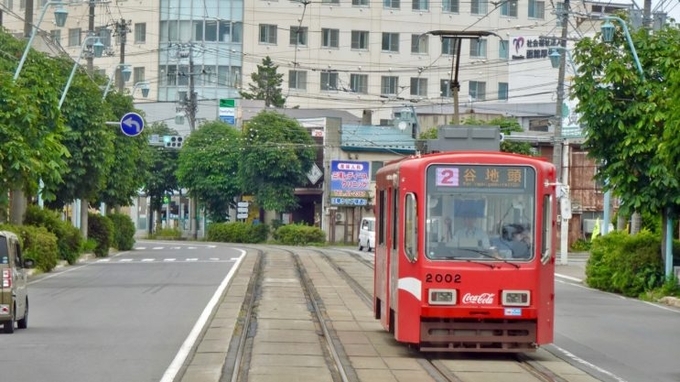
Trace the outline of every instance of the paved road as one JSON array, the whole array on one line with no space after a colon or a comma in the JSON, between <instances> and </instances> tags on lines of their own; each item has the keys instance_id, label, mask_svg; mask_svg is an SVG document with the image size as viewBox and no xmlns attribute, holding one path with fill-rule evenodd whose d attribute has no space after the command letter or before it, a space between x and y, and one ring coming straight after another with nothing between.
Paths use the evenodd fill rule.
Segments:
<instances>
[{"instance_id":1,"label":"paved road","mask_svg":"<svg viewBox=\"0 0 680 382\"><path fill-rule=\"evenodd\" d=\"M83 266L69 267L63 271L36 278L29 286L30 304L29 329L18 331L11 335L0 335L0 380L30 382L90 382L94 381L135 382L160 381L206 306L240 254L237 250L214 246L172 243L168 244L138 245L138 250L120 254L105 261L95 260Z\"/></svg>"},{"instance_id":2,"label":"paved road","mask_svg":"<svg viewBox=\"0 0 680 382\"><path fill-rule=\"evenodd\" d=\"M583 364L587 362L590 369L603 381L632 382L680 382L680 309L644 302L586 288L576 283L558 281L556 285L556 333L554 350L564 358Z\"/></svg>"}]
</instances>

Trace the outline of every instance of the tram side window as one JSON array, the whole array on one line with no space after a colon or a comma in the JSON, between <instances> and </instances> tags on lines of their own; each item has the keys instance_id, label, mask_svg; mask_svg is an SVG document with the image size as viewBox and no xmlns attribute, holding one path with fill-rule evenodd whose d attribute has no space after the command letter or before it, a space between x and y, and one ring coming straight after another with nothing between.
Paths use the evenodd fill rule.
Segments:
<instances>
[{"instance_id":1,"label":"tram side window","mask_svg":"<svg viewBox=\"0 0 680 382\"><path fill-rule=\"evenodd\" d=\"M551 195L544 195L543 200L543 227L541 249L541 260L544 264L552 255L552 227L553 221L552 217L553 213L552 206L552 202L553 200Z\"/></svg>"},{"instance_id":2,"label":"tram side window","mask_svg":"<svg viewBox=\"0 0 680 382\"><path fill-rule=\"evenodd\" d=\"M378 244L383 244L385 243L387 224L386 225L385 213L387 206L387 195L385 190L380 190L378 198L380 203L378 211L379 211L379 218L378 220L380 225L380 229L378 233Z\"/></svg>"},{"instance_id":3,"label":"tram side window","mask_svg":"<svg viewBox=\"0 0 680 382\"><path fill-rule=\"evenodd\" d=\"M396 250L398 248L397 244L398 232L398 218L400 213L399 208L398 189L392 189L392 222L391 226L392 234L392 249Z\"/></svg>"},{"instance_id":4,"label":"tram side window","mask_svg":"<svg viewBox=\"0 0 680 382\"><path fill-rule=\"evenodd\" d=\"M411 262L415 262L417 259L418 231L417 230L417 201L414 194L408 193L405 198L404 211L404 248L406 256Z\"/></svg>"}]
</instances>

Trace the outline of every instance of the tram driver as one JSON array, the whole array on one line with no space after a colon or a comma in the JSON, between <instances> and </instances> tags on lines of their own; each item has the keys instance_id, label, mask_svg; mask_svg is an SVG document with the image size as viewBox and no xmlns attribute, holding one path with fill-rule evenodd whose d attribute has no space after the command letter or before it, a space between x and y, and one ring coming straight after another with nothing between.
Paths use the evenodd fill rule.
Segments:
<instances>
[{"instance_id":1,"label":"tram driver","mask_svg":"<svg viewBox=\"0 0 680 382\"><path fill-rule=\"evenodd\" d=\"M452 237L453 244L462 247L479 247L489 249L490 245L489 237L485 231L477 227L477 217L470 213L463 215L463 219L464 227L456 230Z\"/></svg>"}]
</instances>

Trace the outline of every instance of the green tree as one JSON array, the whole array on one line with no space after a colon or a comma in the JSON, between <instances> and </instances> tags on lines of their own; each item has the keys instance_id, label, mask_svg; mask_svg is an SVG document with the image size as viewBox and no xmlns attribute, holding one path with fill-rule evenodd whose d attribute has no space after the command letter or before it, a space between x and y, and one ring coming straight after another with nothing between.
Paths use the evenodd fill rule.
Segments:
<instances>
[{"instance_id":1,"label":"green tree","mask_svg":"<svg viewBox=\"0 0 680 382\"><path fill-rule=\"evenodd\" d=\"M593 38L583 38L576 46L573 56L580 72L572 84L573 97L579 100L576 110L581 116L581 124L585 126L586 138L585 146L590 156L600 161L601 165L596 177L622 201L620 212L627 216L634 211L647 211L655 214L662 213L664 224L668 215L677 216L680 209L679 165L680 151L678 134L680 115L675 104L680 88L676 81L680 80L680 52L677 48L680 32L677 27L667 26L652 34L642 28L631 36L644 73L639 73L625 36L618 25L612 44L603 42L599 33Z\"/></svg>"},{"instance_id":2,"label":"green tree","mask_svg":"<svg viewBox=\"0 0 680 382\"><path fill-rule=\"evenodd\" d=\"M263 111L246 123L243 135L243 146L239 171L239 177L243 191L254 195L257 204L265 209L283 212L292 210L297 207L297 201L294 194L294 188L306 183L306 175L312 166L316 156L316 152L313 141L308 131L301 126L297 121L275 112Z\"/></svg>"},{"instance_id":3,"label":"green tree","mask_svg":"<svg viewBox=\"0 0 680 382\"><path fill-rule=\"evenodd\" d=\"M126 136L120 129L114 127L115 137L113 142L114 148L114 160L106 177L105 186L99 194L97 202L105 202L107 206L115 207L131 205L132 197L136 197L150 175L149 171L153 149L149 145L149 135L148 128L144 129L140 135L133 137ZM116 121L120 120L122 116L131 111L141 112L134 109L132 98L128 95L117 92L109 92L107 96L106 101L110 108L107 120Z\"/></svg>"},{"instance_id":4,"label":"green tree","mask_svg":"<svg viewBox=\"0 0 680 382\"><path fill-rule=\"evenodd\" d=\"M76 199L89 200L96 200L100 191L104 188L109 171L114 160L114 147L113 143L115 136L113 129L105 124L109 113L105 104L102 100L102 92L98 85L82 70L77 70L61 109L62 114L69 129L64 136L63 143L72 155L66 159L67 166L62 176L63 182L59 184L45 182L46 189L54 192L56 199L50 202L50 207L58 209ZM73 62L68 58L59 58L59 67L65 83L68 73L72 70Z\"/></svg>"},{"instance_id":5,"label":"green tree","mask_svg":"<svg viewBox=\"0 0 680 382\"><path fill-rule=\"evenodd\" d=\"M150 152L150 162L149 175L145 181L144 189L146 193L150 198L150 203L151 209L157 213L157 216L160 216L164 196L178 189L178 183L176 173L178 166L178 162L179 150L162 147L154 147ZM166 135L179 135L174 129L170 129L165 123L160 123L156 122L149 127L149 134Z\"/></svg>"},{"instance_id":6,"label":"green tree","mask_svg":"<svg viewBox=\"0 0 680 382\"><path fill-rule=\"evenodd\" d=\"M61 142L65 131L64 120L60 115L57 105L61 90L66 82L58 73L58 62L42 53L31 50L19 78L15 82L12 76L25 46L25 42L19 41L4 31L0 31L0 95L0 140L0 188L18 190L33 196L37 191L40 178L48 184L61 183L61 174L66 165L64 159L69 156L69 152ZM24 212L20 212L18 216L14 216L12 220L20 224ZM2 203L7 203L7 198L3 196ZM48 198L52 196L48 192L43 195ZM3 191L0 195L8 194Z\"/></svg>"},{"instance_id":7,"label":"green tree","mask_svg":"<svg viewBox=\"0 0 680 382\"><path fill-rule=\"evenodd\" d=\"M187 138L179 155L177 177L180 185L188 189L191 197L201 201L205 206L210 219L214 222L222 222L226 220L226 214L235 197L241 194L238 179L238 166L241 154L240 149L240 132L230 125L220 121L215 121L204 124Z\"/></svg>"},{"instance_id":8,"label":"green tree","mask_svg":"<svg viewBox=\"0 0 680 382\"><path fill-rule=\"evenodd\" d=\"M257 72L251 73L251 79L255 82L249 84L249 92L240 91L240 95L245 99L264 100L267 107L282 107L285 103L285 98L282 94L282 90L281 86L283 81L283 74L277 73L278 65L275 65L268 55L262 60L262 64L257 66Z\"/></svg>"}]
</instances>

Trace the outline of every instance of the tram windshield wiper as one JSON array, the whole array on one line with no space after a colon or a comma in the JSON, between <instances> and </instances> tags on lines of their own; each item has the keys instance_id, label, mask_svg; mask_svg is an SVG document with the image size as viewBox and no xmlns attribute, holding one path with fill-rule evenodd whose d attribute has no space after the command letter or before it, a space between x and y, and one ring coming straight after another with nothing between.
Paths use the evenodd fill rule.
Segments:
<instances>
[{"instance_id":1,"label":"tram windshield wiper","mask_svg":"<svg viewBox=\"0 0 680 382\"><path fill-rule=\"evenodd\" d=\"M501 261L507 264L513 265L516 269L520 269L519 265L513 262L508 261L507 259L501 258L489 253L487 250L482 250L475 248L459 248L457 249L470 251L488 258Z\"/></svg>"}]
</instances>

